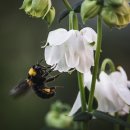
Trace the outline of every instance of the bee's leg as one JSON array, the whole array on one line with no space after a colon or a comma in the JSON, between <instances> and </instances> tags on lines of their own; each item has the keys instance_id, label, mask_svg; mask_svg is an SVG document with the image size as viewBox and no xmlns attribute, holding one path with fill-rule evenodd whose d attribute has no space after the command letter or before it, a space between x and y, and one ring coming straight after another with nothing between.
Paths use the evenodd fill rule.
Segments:
<instances>
[{"instance_id":1,"label":"bee's leg","mask_svg":"<svg viewBox=\"0 0 130 130\"><path fill-rule=\"evenodd\" d=\"M51 68L53 66L48 66L48 67L40 65L43 70L46 70Z\"/></svg>"},{"instance_id":2,"label":"bee's leg","mask_svg":"<svg viewBox=\"0 0 130 130\"><path fill-rule=\"evenodd\" d=\"M44 77L48 76L48 74L49 74L55 69L53 68L50 69L44 73L45 74L41 77L46 78Z\"/></svg>"},{"instance_id":3,"label":"bee's leg","mask_svg":"<svg viewBox=\"0 0 130 130\"><path fill-rule=\"evenodd\" d=\"M50 82L54 80L60 76L62 74L58 74L56 75L51 77L45 80L45 82Z\"/></svg>"}]
</instances>

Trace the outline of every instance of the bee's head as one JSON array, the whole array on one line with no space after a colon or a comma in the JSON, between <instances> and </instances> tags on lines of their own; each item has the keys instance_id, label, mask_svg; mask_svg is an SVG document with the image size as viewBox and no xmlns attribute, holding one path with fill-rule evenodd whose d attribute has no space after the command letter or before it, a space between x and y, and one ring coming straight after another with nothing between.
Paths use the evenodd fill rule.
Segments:
<instances>
[{"instance_id":1,"label":"bee's head","mask_svg":"<svg viewBox=\"0 0 130 130\"><path fill-rule=\"evenodd\" d=\"M42 69L40 65L34 65L29 69L28 74L29 76L34 77L37 75L42 75L43 73Z\"/></svg>"}]
</instances>

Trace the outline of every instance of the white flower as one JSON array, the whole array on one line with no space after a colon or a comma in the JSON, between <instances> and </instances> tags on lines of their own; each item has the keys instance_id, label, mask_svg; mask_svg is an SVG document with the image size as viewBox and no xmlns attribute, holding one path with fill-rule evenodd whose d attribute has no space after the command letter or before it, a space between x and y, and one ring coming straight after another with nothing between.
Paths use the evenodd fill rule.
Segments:
<instances>
[{"instance_id":1,"label":"white flower","mask_svg":"<svg viewBox=\"0 0 130 130\"><path fill-rule=\"evenodd\" d=\"M46 63L52 66L55 65L55 70L57 70L61 72L67 72L69 69L74 68L78 70L79 72L84 73L91 69L89 68L94 65L94 60L93 56L94 46L91 46L90 43L95 42L96 42L97 36L96 32L92 29L88 27L86 27L80 31L76 30L72 30L68 31L64 29L61 28L50 32L48 36L47 43L49 43L49 46L46 46L45 51L45 57Z\"/></svg>"},{"instance_id":2,"label":"white flower","mask_svg":"<svg viewBox=\"0 0 130 130\"><path fill-rule=\"evenodd\" d=\"M102 71L99 76L99 82L97 79L96 83L95 92L95 96L98 102L98 106L97 110L104 112L110 113L111 114L115 114L113 113L117 112L120 114L124 114L129 113L130 107L129 108L130 102L130 91L128 87L130 87L130 81L128 81L127 76L125 72L122 67L118 67L118 71L113 72L110 74L109 75ZM75 102L69 115L72 116L81 106L80 95L79 93ZM91 83L92 76L90 72L85 74L84 75L84 84L90 91Z\"/></svg>"}]
</instances>

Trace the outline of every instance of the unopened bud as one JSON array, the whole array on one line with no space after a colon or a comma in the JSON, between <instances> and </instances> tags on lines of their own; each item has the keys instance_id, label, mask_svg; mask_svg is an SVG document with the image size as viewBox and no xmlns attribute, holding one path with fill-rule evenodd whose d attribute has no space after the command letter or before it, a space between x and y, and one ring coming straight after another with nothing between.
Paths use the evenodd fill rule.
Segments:
<instances>
[{"instance_id":1,"label":"unopened bud","mask_svg":"<svg viewBox=\"0 0 130 130\"><path fill-rule=\"evenodd\" d=\"M121 6L123 2L123 0L107 0L107 4L108 3L113 6Z\"/></svg>"},{"instance_id":2,"label":"unopened bud","mask_svg":"<svg viewBox=\"0 0 130 130\"><path fill-rule=\"evenodd\" d=\"M100 12L101 6L101 5L97 3L97 0L86 0L82 3L81 10L81 15L83 22L84 22L89 19L94 17Z\"/></svg>"},{"instance_id":3,"label":"unopened bud","mask_svg":"<svg viewBox=\"0 0 130 130\"><path fill-rule=\"evenodd\" d=\"M45 18L45 19L49 25L50 26L54 20L55 16L55 9L56 8L52 7L51 8Z\"/></svg>"},{"instance_id":4,"label":"unopened bud","mask_svg":"<svg viewBox=\"0 0 130 130\"><path fill-rule=\"evenodd\" d=\"M53 22L55 15L55 10L53 6L52 8L52 5L51 0L24 0L22 5L20 9L22 9L29 15L33 17L40 18L44 19L45 18L49 24L49 25Z\"/></svg>"},{"instance_id":5,"label":"unopened bud","mask_svg":"<svg viewBox=\"0 0 130 130\"><path fill-rule=\"evenodd\" d=\"M101 12L102 17L104 21L108 26L113 27L121 28L127 26L130 22L130 8L127 0L123 0L123 1L122 5L117 7L113 6L110 6L110 5L106 7L103 8Z\"/></svg>"}]
</instances>

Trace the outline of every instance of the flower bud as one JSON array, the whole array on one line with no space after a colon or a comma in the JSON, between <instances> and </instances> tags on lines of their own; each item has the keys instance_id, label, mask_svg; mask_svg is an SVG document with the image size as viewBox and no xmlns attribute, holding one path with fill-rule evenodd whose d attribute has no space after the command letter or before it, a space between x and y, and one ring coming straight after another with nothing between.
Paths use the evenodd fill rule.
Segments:
<instances>
[{"instance_id":1,"label":"flower bud","mask_svg":"<svg viewBox=\"0 0 130 130\"><path fill-rule=\"evenodd\" d=\"M107 0L107 3L113 6L118 6L122 5L123 1L124 0Z\"/></svg>"},{"instance_id":2,"label":"flower bud","mask_svg":"<svg viewBox=\"0 0 130 130\"><path fill-rule=\"evenodd\" d=\"M97 0L86 0L82 3L81 10L81 15L83 22L84 22L90 18L93 18L94 17L100 12L101 6L98 2L97 4Z\"/></svg>"},{"instance_id":3,"label":"flower bud","mask_svg":"<svg viewBox=\"0 0 130 130\"><path fill-rule=\"evenodd\" d=\"M52 5L51 0L24 0L22 5L20 9L24 9L25 12L29 15L33 17L40 18L44 19L45 18L50 25L53 21L55 16L55 10L53 6L52 8Z\"/></svg>"},{"instance_id":4,"label":"flower bud","mask_svg":"<svg viewBox=\"0 0 130 130\"><path fill-rule=\"evenodd\" d=\"M55 8L53 7L52 6L48 13L45 17L45 19L49 25L50 26L54 20L55 16Z\"/></svg>"},{"instance_id":5,"label":"flower bud","mask_svg":"<svg viewBox=\"0 0 130 130\"><path fill-rule=\"evenodd\" d=\"M47 114L45 120L47 125L50 127L62 129L63 128L67 128L71 126L73 122L73 121L72 117L66 116L67 115L68 115L70 108L67 104L64 104L58 101L56 102L53 104L52 103L51 109Z\"/></svg>"},{"instance_id":6,"label":"flower bud","mask_svg":"<svg viewBox=\"0 0 130 130\"><path fill-rule=\"evenodd\" d=\"M110 6L110 5L106 7L103 8L101 12L102 17L104 21L108 26L113 27L121 28L127 26L130 22L130 8L127 0L124 0L121 6L116 7L114 6Z\"/></svg>"}]
</instances>

